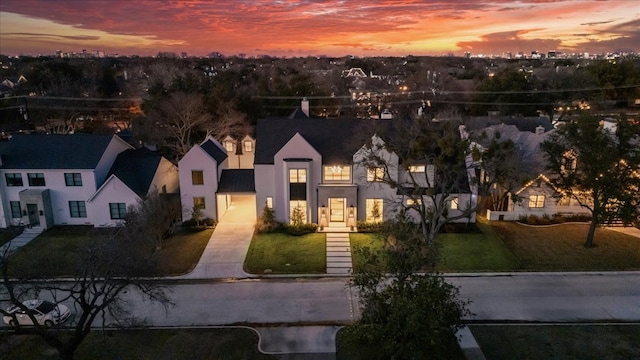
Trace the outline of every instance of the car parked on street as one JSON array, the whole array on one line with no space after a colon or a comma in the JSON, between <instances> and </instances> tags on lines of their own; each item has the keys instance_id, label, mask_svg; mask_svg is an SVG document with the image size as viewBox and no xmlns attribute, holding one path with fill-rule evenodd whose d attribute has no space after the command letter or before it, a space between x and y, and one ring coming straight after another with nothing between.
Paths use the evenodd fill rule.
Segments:
<instances>
[{"instance_id":1,"label":"car parked on street","mask_svg":"<svg viewBox=\"0 0 640 360\"><path fill-rule=\"evenodd\" d=\"M16 327L18 325L25 325L29 326L34 324L28 313L32 314L39 325L50 327L62 323L68 319L71 313L70 309L66 306L62 304L56 304L45 300L35 299L23 301L22 303L28 310L26 311L15 305L6 310L9 315L3 315L3 321L12 327Z\"/></svg>"}]
</instances>

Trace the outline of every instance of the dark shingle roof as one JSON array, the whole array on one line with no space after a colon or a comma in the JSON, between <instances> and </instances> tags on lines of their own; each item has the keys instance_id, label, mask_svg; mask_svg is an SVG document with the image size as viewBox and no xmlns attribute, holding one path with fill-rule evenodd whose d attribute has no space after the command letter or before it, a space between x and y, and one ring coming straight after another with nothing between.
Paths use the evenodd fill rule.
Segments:
<instances>
[{"instance_id":1,"label":"dark shingle roof","mask_svg":"<svg viewBox=\"0 0 640 360\"><path fill-rule=\"evenodd\" d=\"M207 140L207 141L200 145L202 149L210 155L219 164L227 158L227 154L218 146L212 141L211 140Z\"/></svg>"},{"instance_id":2,"label":"dark shingle roof","mask_svg":"<svg viewBox=\"0 0 640 360\"><path fill-rule=\"evenodd\" d=\"M358 132L367 132L369 137L375 134L375 129L392 123L384 120L355 119L298 118L294 119L286 118L268 118L258 120L256 127L256 150L254 164L273 164L274 156L296 133L300 133L321 155L324 164L340 163L351 163L353 154L356 150L350 148L353 136Z\"/></svg>"},{"instance_id":3,"label":"dark shingle roof","mask_svg":"<svg viewBox=\"0 0 640 360\"><path fill-rule=\"evenodd\" d=\"M145 148L139 149L129 149L119 154L110 171L109 176L113 174L117 177L140 197L146 197L162 157L158 154Z\"/></svg>"},{"instance_id":4,"label":"dark shingle roof","mask_svg":"<svg viewBox=\"0 0 640 360\"><path fill-rule=\"evenodd\" d=\"M222 171L222 172L217 193L254 193L255 191L254 169L227 169Z\"/></svg>"},{"instance_id":5,"label":"dark shingle roof","mask_svg":"<svg viewBox=\"0 0 640 360\"><path fill-rule=\"evenodd\" d=\"M85 134L63 135L54 134L48 135L30 134L28 135L15 135L7 141L0 141L0 153L2 161L1 167L7 169L91 169L95 168L114 135L93 135Z\"/></svg>"}]
</instances>

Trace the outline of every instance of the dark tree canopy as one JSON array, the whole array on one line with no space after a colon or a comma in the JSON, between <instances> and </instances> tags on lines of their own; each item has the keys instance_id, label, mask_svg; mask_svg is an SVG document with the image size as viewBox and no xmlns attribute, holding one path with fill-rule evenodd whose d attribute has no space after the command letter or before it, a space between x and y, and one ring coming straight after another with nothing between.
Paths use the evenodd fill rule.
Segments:
<instances>
[{"instance_id":1,"label":"dark tree canopy","mask_svg":"<svg viewBox=\"0 0 640 360\"><path fill-rule=\"evenodd\" d=\"M640 203L640 124L626 120L626 116L621 116L616 120L616 130L612 132L604 128L596 118L585 113L579 117L560 126L541 146L543 152L548 162L548 169L553 175L551 179L552 184L559 190L558 197L569 197L577 200L581 206L589 210L592 214L591 226L585 243L586 247L592 247L595 229L598 225L621 219L626 225L637 220Z\"/></svg>"}]
</instances>

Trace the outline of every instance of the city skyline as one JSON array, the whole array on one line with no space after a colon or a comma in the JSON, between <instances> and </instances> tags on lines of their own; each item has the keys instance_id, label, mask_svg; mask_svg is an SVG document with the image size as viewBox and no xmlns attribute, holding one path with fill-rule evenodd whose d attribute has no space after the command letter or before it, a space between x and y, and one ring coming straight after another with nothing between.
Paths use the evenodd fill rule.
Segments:
<instances>
[{"instance_id":1,"label":"city skyline","mask_svg":"<svg viewBox=\"0 0 640 360\"><path fill-rule=\"evenodd\" d=\"M635 1L573 1L569 0L419 1L340 1L336 0L254 1L93 1L3 0L0 4L0 53L7 55L51 55L58 51L98 50L123 55L155 55L162 51L202 56L210 53L285 56L384 56L465 54L501 55L507 53L555 50L566 53L604 53L618 50L638 52L640 45L640 8Z\"/></svg>"}]
</instances>

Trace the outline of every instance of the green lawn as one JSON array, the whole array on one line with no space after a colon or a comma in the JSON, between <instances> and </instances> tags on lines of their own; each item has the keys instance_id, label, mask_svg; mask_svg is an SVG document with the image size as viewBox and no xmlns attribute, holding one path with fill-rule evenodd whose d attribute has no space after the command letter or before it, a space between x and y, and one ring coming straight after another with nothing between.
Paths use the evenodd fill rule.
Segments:
<instances>
[{"instance_id":1,"label":"green lawn","mask_svg":"<svg viewBox=\"0 0 640 360\"><path fill-rule=\"evenodd\" d=\"M640 239L605 229L596 229L596 248L587 249L582 246L588 228L588 224L563 224L551 227L536 227L524 226L514 222L488 222L480 218L476 225L483 233L450 233L437 235L436 241L440 249L437 269L442 272L481 271L556 271L635 270L640 269ZM374 234L351 234L352 256L356 272L362 261L353 251L354 246L368 246L374 249L383 247L383 241Z\"/></svg>"},{"instance_id":2,"label":"green lawn","mask_svg":"<svg viewBox=\"0 0 640 360\"><path fill-rule=\"evenodd\" d=\"M588 360L611 359L640 359L640 325L622 325L618 326L600 325L564 325L556 326L538 325L534 326L518 325L470 325L469 327L487 359L546 359L567 360L579 359Z\"/></svg>"},{"instance_id":3,"label":"green lawn","mask_svg":"<svg viewBox=\"0 0 640 360\"><path fill-rule=\"evenodd\" d=\"M0 229L0 246L11 240L17 236L23 231L21 227L9 227L5 229Z\"/></svg>"},{"instance_id":4,"label":"green lawn","mask_svg":"<svg viewBox=\"0 0 640 360\"><path fill-rule=\"evenodd\" d=\"M78 273L82 250L95 244L101 233L109 230L96 229L90 226L64 226L50 229L41 234L25 246L19 249L10 259L10 264L23 268L37 267L39 276L51 277L62 276L71 276ZM145 253L156 258L158 266L156 270L157 275L177 275L186 273L192 269L198 261L212 233L212 228L198 232L193 232L181 230L165 240L162 249L155 254L153 244L140 244L146 248Z\"/></svg>"},{"instance_id":5,"label":"green lawn","mask_svg":"<svg viewBox=\"0 0 640 360\"><path fill-rule=\"evenodd\" d=\"M94 330L76 352L76 359L99 360L125 359L148 360L200 359L255 359L259 360L276 359L272 356L260 353L257 346L258 342L258 335L252 330L240 328L226 328L222 329L172 330L144 330L112 331L102 332ZM19 336L6 333L0 336L0 358L8 360L41 360L58 359L57 352L48 346L38 337L24 335Z\"/></svg>"},{"instance_id":6,"label":"green lawn","mask_svg":"<svg viewBox=\"0 0 640 360\"><path fill-rule=\"evenodd\" d=\"M519 263L519 270L526 271L534 271L545 270L556 271L567 270L571 271L616 270L640 270L640 238L634 237L603 228L597 228L593 248L585 248L583 244L588 231L589 224L564 224L548 227L536 227L526 226L513 222L491 222L491 226L504 240L505 244L517 258Z\"/></svg>"},{"instance_id":7,"label":"green lawn","mask_svg":"<svg viewBox=\"0 0 640 360\"><path fill-rule=\"evenodd\" d=\"M325 234L319 233L315 233L299 236L294 236L282 233L266 233L264 234L255 234L250 245L245 262L245 270L250 273L259 274L267 273L286 274L326 273L326 245Z\"/></svg>"}]
</instances>

